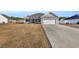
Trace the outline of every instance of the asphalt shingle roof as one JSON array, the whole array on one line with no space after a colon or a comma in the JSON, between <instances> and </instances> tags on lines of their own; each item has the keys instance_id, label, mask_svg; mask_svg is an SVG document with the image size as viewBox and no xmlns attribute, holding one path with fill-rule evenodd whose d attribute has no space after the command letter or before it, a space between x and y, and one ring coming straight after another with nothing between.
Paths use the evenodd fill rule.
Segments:
<instances>
[{"instance_id":1,"label":"asphalt shingle roof","mask_svg":"<svg viewBox=\"0 0 79 59\"><path fill-rule=\"evenodd\" d=\"M67 18L64 20L73 19L79 19L79 14L77 14L75 15Z\"/></svg>"},{"instance_id":2,"label":"asphalt shingle roof","mask_svg":"<svg viewBox=\"0 0 79 59\"><path fill-rule=\"evenodd\" d=\"M43 16L45 14L42 13L35 13L37 14L33 14L27 17L31 18L29 19L40 19L42 15Z\"/></svg>"}]
</instances>

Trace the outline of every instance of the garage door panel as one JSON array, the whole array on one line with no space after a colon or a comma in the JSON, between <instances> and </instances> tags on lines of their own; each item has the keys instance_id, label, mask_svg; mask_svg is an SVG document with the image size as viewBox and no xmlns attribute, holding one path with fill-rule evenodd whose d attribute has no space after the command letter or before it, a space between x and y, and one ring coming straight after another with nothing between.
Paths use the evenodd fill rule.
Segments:
<instances>
[{"instance_id":1,"label":"garage door panel","mask_svg":"<svg viewBox=\"0 0 79 59\"><path fill-rule=\"evenodd\" d=\"M43 24L55 24L55 20L43 20Z\"/></svg>"}]
</instances>

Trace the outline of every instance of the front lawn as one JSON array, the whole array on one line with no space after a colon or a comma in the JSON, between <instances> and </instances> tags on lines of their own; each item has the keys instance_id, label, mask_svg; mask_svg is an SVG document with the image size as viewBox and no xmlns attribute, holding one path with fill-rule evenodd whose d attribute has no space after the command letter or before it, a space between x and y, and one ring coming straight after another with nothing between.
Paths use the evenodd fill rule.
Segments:
<instances>
[{"instance_id":1,"label":"front lawn","mask_svg":"<svg viewBox=\"0 0 79 59\"><path fill-rule=\"evenodd\" d=\"M41 47L46 48L47 48L51 47L49 42L48 41L46 36L41 25L42 24L6 24L4 25L0 25L0 47L7 48L43 48Z\"/></svg>"}]
</instances>

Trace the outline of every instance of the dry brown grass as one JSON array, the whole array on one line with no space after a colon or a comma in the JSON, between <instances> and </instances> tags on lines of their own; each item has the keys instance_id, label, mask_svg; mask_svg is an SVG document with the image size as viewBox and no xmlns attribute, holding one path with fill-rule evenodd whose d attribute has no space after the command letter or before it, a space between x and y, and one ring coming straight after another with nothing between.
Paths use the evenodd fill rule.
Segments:
<instances>
[{"instance_id":1,"label":"dry brown grass","mask_svg":"<svg viewBox=\"0 0 79 59\"><path fill-rule=\"evenodd\" d=\"M0 25L0 47L5 48L43 48L41 47L46 48L47 48L51 47L49 41L48 43L47 37L46 37L42 27L40 24L3 24L5 25Z\"/></svg>"},{"instance_id":2,"label":"dry brown grass","mask_svg":"<svg viewBox=\"0 0 79 59\"><path fill-rule=\"evenodd\" d=\"M66 26L77 28L79 28L79 24L63 24Z\"/></svg>"}]
</instances>

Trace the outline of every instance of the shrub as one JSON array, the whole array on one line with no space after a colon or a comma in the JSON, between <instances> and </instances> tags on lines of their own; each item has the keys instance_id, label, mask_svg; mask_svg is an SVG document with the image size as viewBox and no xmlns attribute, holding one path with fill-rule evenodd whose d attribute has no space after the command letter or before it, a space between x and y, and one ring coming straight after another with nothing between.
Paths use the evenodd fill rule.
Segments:
<instances>
[{"instance_id":1,"label":"shrub","mask_svg":"<svg viewBox=\"0 0 79 59\"><path fill-rule=\"evenodd\" d=\"M70 24L68 22L65 24Z\"/></svg>"},{"instance_id":2,"label":"shrub","mask_svg":"<svg viewBox=\"0 0 79 59\"><path fill-rule=\"evenodd\" d=\"M76 23L79 24L79 21Z\"/></svg>"}]
</instances>

